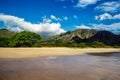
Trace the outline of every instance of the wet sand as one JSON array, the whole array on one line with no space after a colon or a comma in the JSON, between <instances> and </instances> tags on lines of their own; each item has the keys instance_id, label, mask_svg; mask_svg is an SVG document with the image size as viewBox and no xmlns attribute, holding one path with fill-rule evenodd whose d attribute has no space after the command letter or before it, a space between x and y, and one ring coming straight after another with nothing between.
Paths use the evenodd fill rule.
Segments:
<instances>
[{"instance_id":1,"label":"wet sand","mask_svg":"<svg viewBox=\"0 0 120 80\"><path fill-rule=\"evenodd\" d=\"M112 52L120 52L120 49L112 48L85 48L81 49L77 48L0 48L0 58L32 58L36 57L51 56L56 56L71 55L80 55L86 53L97 53Z\"/></svg>"},{"instance_id":2,"label":"wet sand","mask_svg":"<svg viewBox=\"0 0 120 80\"><path fill-rule=\"evenodd\" d=\"M65 56L53 56L37 58L33 58L15 59L0 59L0 80L120 80L120 53L111 53L113 54L110 56L96 56L85 54L81 55ZM111 56L113 55L117 55L115 56Z\"/></svg>"},{"instance_id":3,"label":"wet sand","mask_svg":"<svg viewBox=\"0 0 120 80\"><path fill-rule=\"evenodd\" d=\"M104 51L105 52L107 52L107 54L108 55L103 56L105 55L100 56L95 54L96 55L86 54L83 52L102 52L104 49L96 50L98 49L85 49L87 50L82 49L58 49L55 50L52 48L48 50L51 52L46 53L44 57L39 55L32 57L33 55L32 51L33 52L35 52L36 48L30 50L31 49L26 48L26 49L17 49L12 53L13 48L12 51L11 49L7 51L2 51L5 52L3 53L11 51L12 56L13 57L5 57L0 58L0 80L120 80L120 54L119 49L111 49L112 52L110 53L109 54L110 50L109 49ZM62 50L64 51L62 52L60 52L65 54L59 55L54 55L55 53L51 54L50 53L56 51L61 51ZM16 51L22 51L27 50L25 51L28 53L26 53L25 57L24 57L22 52L18 52L18 54ZM20 57L15 58L19 53L22 53L22 56ZM69 53L66 51L70 51L72 52L68 55L70 56L66 55ZM46 50L42 49L38 49L39 50L40 50L44 52ZM55 54L59 54L61 53L59 52L55 52L57 53ZM77 52L79 52L80 53L75 53L74 50ZM28 52L30 52L31 56L27 54L30 54ZM9 54L11 54L10 53L6 53L6 55ZM65 50L67 53L64 53ZM14 54L16 55L14 57L13 54ZM90 51L86 51L88 50L92 50ZM26 57L27 55L29 57ZM41 53L36 53L39 54ZM73 52L71 51L73 50ZM103 50L101 51L99 50ZM1 55L1 51L0 53ZM17 53L13 53L15 52ZM49 55L47 54L49 53ZM73 54L74 52L74 56ZM75 55L76 54L78 55Z\"/></svg>"}]
</instances>

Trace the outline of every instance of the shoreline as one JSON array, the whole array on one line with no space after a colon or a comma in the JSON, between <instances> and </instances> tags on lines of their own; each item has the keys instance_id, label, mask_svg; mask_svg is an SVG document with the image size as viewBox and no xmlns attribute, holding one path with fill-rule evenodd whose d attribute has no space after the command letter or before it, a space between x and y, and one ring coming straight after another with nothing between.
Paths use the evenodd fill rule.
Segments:
<instances>
[{"instance_id":1,"label":"shoreline","mask_svg":"<svg viewBox=\"0 0 120 80\"><path fill-rule=\"evenodd\" d=\"M120 49L118 48L73 48L59 47L49 47L51 48L45 47L41 47L43 48L0 48L0 59L5 58L34 58L48 56L64 56L75 55L79 55L87 53L91 53L95 54L93 53L99 53L97 54L102 53L116 52L120 52Z\"/></svg>"}]
</instances>

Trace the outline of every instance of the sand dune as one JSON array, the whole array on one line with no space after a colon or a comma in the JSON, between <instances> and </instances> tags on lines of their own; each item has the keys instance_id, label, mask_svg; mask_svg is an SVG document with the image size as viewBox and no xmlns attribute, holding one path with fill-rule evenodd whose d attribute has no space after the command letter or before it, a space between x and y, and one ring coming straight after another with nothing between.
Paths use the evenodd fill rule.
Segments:
<instances>
[{"instance_id":1,"label":"sand dune","mask_svg":"<svg viewBox=\"0 0 120 80\"><path fill-rule=\"evenodd\" d=\"M0 58L31 58L35 57L50 56L55 56L70 55L78 55L86 53L94 53L109 52L120 52L120 49L112 48L87 48L83 49L75 48L0 48Z\"/></svg>"}]
</instances>

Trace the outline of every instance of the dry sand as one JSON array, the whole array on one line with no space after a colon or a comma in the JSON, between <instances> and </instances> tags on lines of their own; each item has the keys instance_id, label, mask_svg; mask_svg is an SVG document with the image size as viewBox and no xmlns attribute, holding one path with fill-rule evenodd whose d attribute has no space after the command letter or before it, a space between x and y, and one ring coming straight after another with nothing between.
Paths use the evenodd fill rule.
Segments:
<instances>
[{"instance_id":1,"label":"dry sand","mask_svg":"<svg viewBox=\"0 0 120 80\"><path fill-rule=\"evenodd\" d=\"M86 53L96 53L111 52L120 52L120 49L112 48L82 48L84 49L76 48L0 48L0 58L32 58L36 57L49 56L55 56L70 55L78 55Z\"/></svg>"}]
</instances>

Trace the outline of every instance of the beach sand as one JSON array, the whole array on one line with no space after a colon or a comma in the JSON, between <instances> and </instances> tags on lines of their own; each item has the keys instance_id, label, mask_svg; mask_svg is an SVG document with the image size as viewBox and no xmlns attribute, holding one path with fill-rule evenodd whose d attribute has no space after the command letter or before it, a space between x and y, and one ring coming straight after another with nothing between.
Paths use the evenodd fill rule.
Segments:
<instances>
[{"instance_id":1,"label":"beach sand","mask_svg":"<svg viewBox=\"0 0 120 80\"><path fill-rule=\"evenodd\" d=\"M32 58L36 57L51 56L62 56L66 55L64 56L69 55L79 55L87 53L102 53L107 52L105 53L110 52L120 52L120 49L118 48L81 48L83 49L79 48L61 48L57 47L59 48L53 47L51 48L0 48L0 58Z\"/></svg>"},{"instance_id":2,"label":"beach sand","mask_svg":"<svg viewBox=\"0 0 120 80\"><path fill-rule=\"evenodd\" d=\"M120 49L110 48L82 48L84 49L76 48L55 48L51 47L53 48L0 48L0 80L120 80ZM91 53L91 54L95 53L100 54L105 53L108 55L104 56L99 56L87 54L85 53Z\"/></svg>"}]
</instances>

